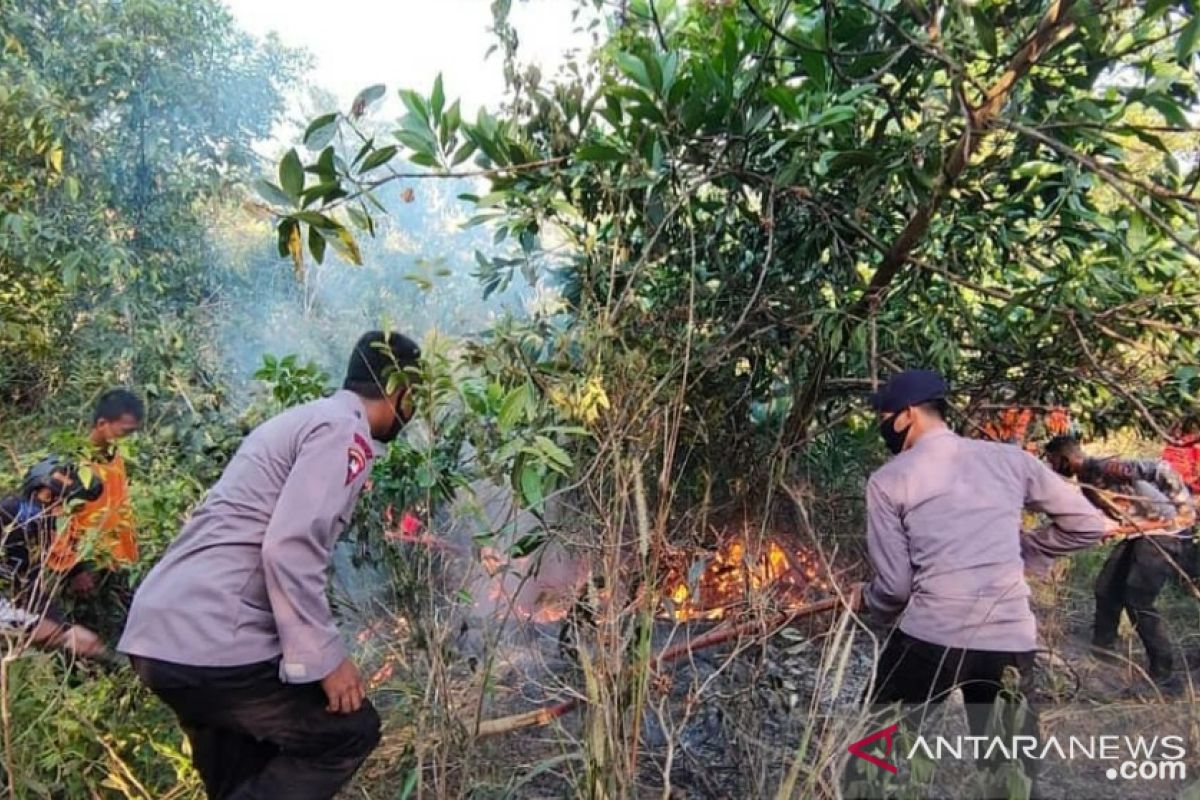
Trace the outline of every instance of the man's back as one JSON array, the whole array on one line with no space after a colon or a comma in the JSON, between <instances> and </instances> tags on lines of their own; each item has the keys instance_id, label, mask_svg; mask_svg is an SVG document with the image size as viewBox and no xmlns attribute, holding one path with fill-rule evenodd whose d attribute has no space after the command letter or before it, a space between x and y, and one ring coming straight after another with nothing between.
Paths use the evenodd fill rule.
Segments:
<instances>
[{"instance_id":1,"label":"man's back","mask_svg":"<svg viewBox=\"0 0 1200 800\"><path fill-rule=\"evenodd\" d=\"M330 662L336 636L324 596L324 572L338 535L345 527L374 453L359 399L349 392L341 393L282 413L259 427L247 437L217 483L138 590L119 650L134 655L193 666L234 666L274 659L286 649L278 619L294 620L301 653L297 660L311 665ZM302 662L295 678L305 678Z\"/></svg>"},{"instance_id":2,"label":"man's back","mask_svg":"<svg viewBox=\"0 0 1200 800\"><path fill-rule=\"evenodd\" d=\"M872 475L868 488L869 544L878 575L868 604L900 616L900 628L913 637L945 646L998 651L1024 651L1036 648L1036 624L1030 609L1022 555L1021 512L1026 505L1043 508L1054 515L1059 529L1101 531L1102 524L1082 496L1030 455L1013 446L966 439L944 430L932 432Z\"/></svg>"}]
</instances>

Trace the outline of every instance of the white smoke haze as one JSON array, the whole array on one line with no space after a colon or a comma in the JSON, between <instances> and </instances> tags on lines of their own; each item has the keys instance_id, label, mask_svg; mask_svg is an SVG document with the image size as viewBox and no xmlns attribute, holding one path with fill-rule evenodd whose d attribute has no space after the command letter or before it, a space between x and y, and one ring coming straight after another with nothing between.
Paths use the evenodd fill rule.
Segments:
<instances>
[{"instance_id":1,"label":"white smoke haze","mask_svg":"<svg viewBox=\"0 0 1200 800\"><path fill-rule=\"evenodd\" d=\"M296 275L290 260L278 257L272 223L262 219L235 220L217 229L216 249L226 272L232 273L237 284L226 288L218 329L222 360L229 374L240 383L251 377L266 354L280 356L293 353L322 367L336 384L352 344L364 330L389 327L421 341L433 334L466 338L488 329L501 314L523 315L531 288L518 276L508 288L484 300L482 286L472 273L478 268L474 251L493 252L492 233L487 227L464 228L466 205L457 195L478 189L467 181L431 179L414 184L396 184L379 191L379 199L389 211L377 217L375 238L358 231L364 262L360 267L342 260L330 249L322 266L307 258L303 276ZM411 190L411 203L403 198Z\"/></svg>"},{"instance_id":2,"label":"white smoke haze","mask_svg":"<svg viewBox=\"0 0 1200 800\"><path fill-rule=\"evenodd\" d=\"M462 228L471 210L458 194L486 194L484 181L432 178L392 183L376 194L388 212L376 216L376 238L356 230L365 263L358 268L341 260L330 247L324 266L309 262L302 281L294 274L289 260L279 258L271 222L251 213L214 225L213 239L222 267L235 284L222 293L220 344L223 363L236 380L245 381L261 364L263 355L295 354L318 363L336 383L353 340L364 330L388 325L420 341L429 333L462 337L485 329L502 313L522 314L531 289L518 277L508 289L483 300L481 284L471 275L476 270L475 249L489 256L507 255L506 248L494 246L490 227ZM316 157L299 145L305 125L316 116L333 111L347 112L360 89L380 82L388 88L383 99L354 124L363 134L387 143L404 110L397 96L401 87L427 92L441 74L448 100L461 99L463 118L474 119L480 107L496 112L504 102L503 62L496 46L490 0L459 0L443 3L344 0L334 6L314 0L226 0L238 24L256 36L278 36L287 46L304 48L313 56L308 81L292 88L288 120L256 148L265 158L264 177L271 178L281 156L294 145L305 162ZM568 61L594 44L600 29L596 14L577 14L581 7L572 0L521 0L512 4L509 20L519 37L518 60L551 80ZM362 142L347 130L335 145L348 162Z\"/></svg>"}]
</instances>

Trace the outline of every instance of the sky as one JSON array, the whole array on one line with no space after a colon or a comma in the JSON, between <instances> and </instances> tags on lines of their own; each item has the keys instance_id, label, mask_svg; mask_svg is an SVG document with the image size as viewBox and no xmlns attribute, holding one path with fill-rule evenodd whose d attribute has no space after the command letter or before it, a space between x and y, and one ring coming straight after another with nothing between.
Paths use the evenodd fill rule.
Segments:
<instances>
[{"instance_id":1,"label":"sky","mask_svg":"<svg viewBox=\"0 0 1200 800\"><path fill-rule=\"evenodd\" d=\"M226 0L240 27L260 37L274 30L286 45L305 47L316 59L310 78L316 84L335 93L344 108L364 86L385 83L392 102L397 88L413 88L427 95L438 72L442 72L447 99L461 98L464 114L471 119L480 105L496 106L504 91L500 52L485 60L485 54L496 38L488 31L492 24L489 0L250 0ZM572 11L576 6L575 0L515 0L510 20L518 32L520 61L539 65L544 75L554 74L568 48L586 46L587 37L573 32Z\"/></svg>"}]
</instances>

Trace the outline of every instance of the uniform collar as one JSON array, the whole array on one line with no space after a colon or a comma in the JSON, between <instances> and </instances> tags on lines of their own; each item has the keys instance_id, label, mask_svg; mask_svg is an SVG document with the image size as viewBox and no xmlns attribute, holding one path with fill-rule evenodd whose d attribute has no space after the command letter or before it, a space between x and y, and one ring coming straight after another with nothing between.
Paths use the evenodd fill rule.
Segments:
<instances>
[{"instance_id":1,"label":"uniform collar","mask_svg":"<svg viewBox=\"0 0 1200 800\"><path fill-rule=\"evenodd\" d=\"M957 435L948 427L942 427L928 432L919 438L909 450L912 451L920 449L928 444L945 437L953 437Z\"/></svg>"},{"instance_id":2,"label":"uniform collar","mask_svg":"<svg viewBox=\"0 0 1200 800\"><path fill-rule=\"evenodd\" d=\"M354 392L340 388L329 398L355 416L358 423L359 431L370 443L375 457L379 457L386 452L386 446L374 439L371 432L362 398Z\"/></svg>"}]
</instances>

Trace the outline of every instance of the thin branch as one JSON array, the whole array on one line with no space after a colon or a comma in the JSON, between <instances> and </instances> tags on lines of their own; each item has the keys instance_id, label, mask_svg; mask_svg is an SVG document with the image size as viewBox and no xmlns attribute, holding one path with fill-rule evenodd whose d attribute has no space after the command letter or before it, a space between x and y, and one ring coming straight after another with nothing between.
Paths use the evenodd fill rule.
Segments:
<instances>
[{"instance_id":1,"label":"thin branch","mask_svg":"<svg viewBox=\"0 0 1200 800\"><path fill-rule=\"evenodd\" d=\"M1090 156L1079 152L1062 142L1042 132L1036 128L1024 125L1015 121L1005 120L1001 124L1010 129L1041 142L1062 155L1091 170L1113 180L1120 180L1136 186L1153 195L1162 199L1176 200L1187 204L1200 206L1200 197L1171 190L1128 174L1110 169Z\"/></svg>"},{"instance_id":2,"label":"thin branch","mask_svg":"<svg viewBox=\"0 0 1200 800\"><path fill-rule=\"evenodd\" d=\"M1105 168L1093 160L1077 152L1047 135L1014 121L1003 121L1005 126L1022 134L1035 139L1069 158L1077 159L1082 164L1090 168L1116 191L1131 205L1139 210L1177 244L1195 258L1200 261L1200 250L1181 236L1153 210L1139 202L1122 183ZM1130 182L1143 186L1140 182L1131 179Z\"/></svg>"},{"instance_id":3,"label":"thin branch","mask_svg":"<svg viewBox=\"0 0 1200 800\"><path fill-rule=\"evenodd\" d=\"M1069 322L1075 333L1083 353L1096 372L1102 382L1136 408L1151 428L1163 439L1169 441L1174 441L1173 435L1160 426L1154 416L1138 397L1124 388L1120 381L1110 378L1088 345L1085 336L1072 315L1068 317Z\"/></svg>"},{"instance_id":4,"label":"thin branch","mask_svg":"<svg viewBox=\"0 0 1200 800\"><path fill-rule=\"evenodd\" d=\"M336 205L340 205L356 199L396 180L441 179L453 179L502 176L506 173L515 173L535 170L564 163L569 160L568 155L507 166L465 171L394 173L376 181L360 184L364 188L337 201Z\"/></svg>"}]
</instances>

